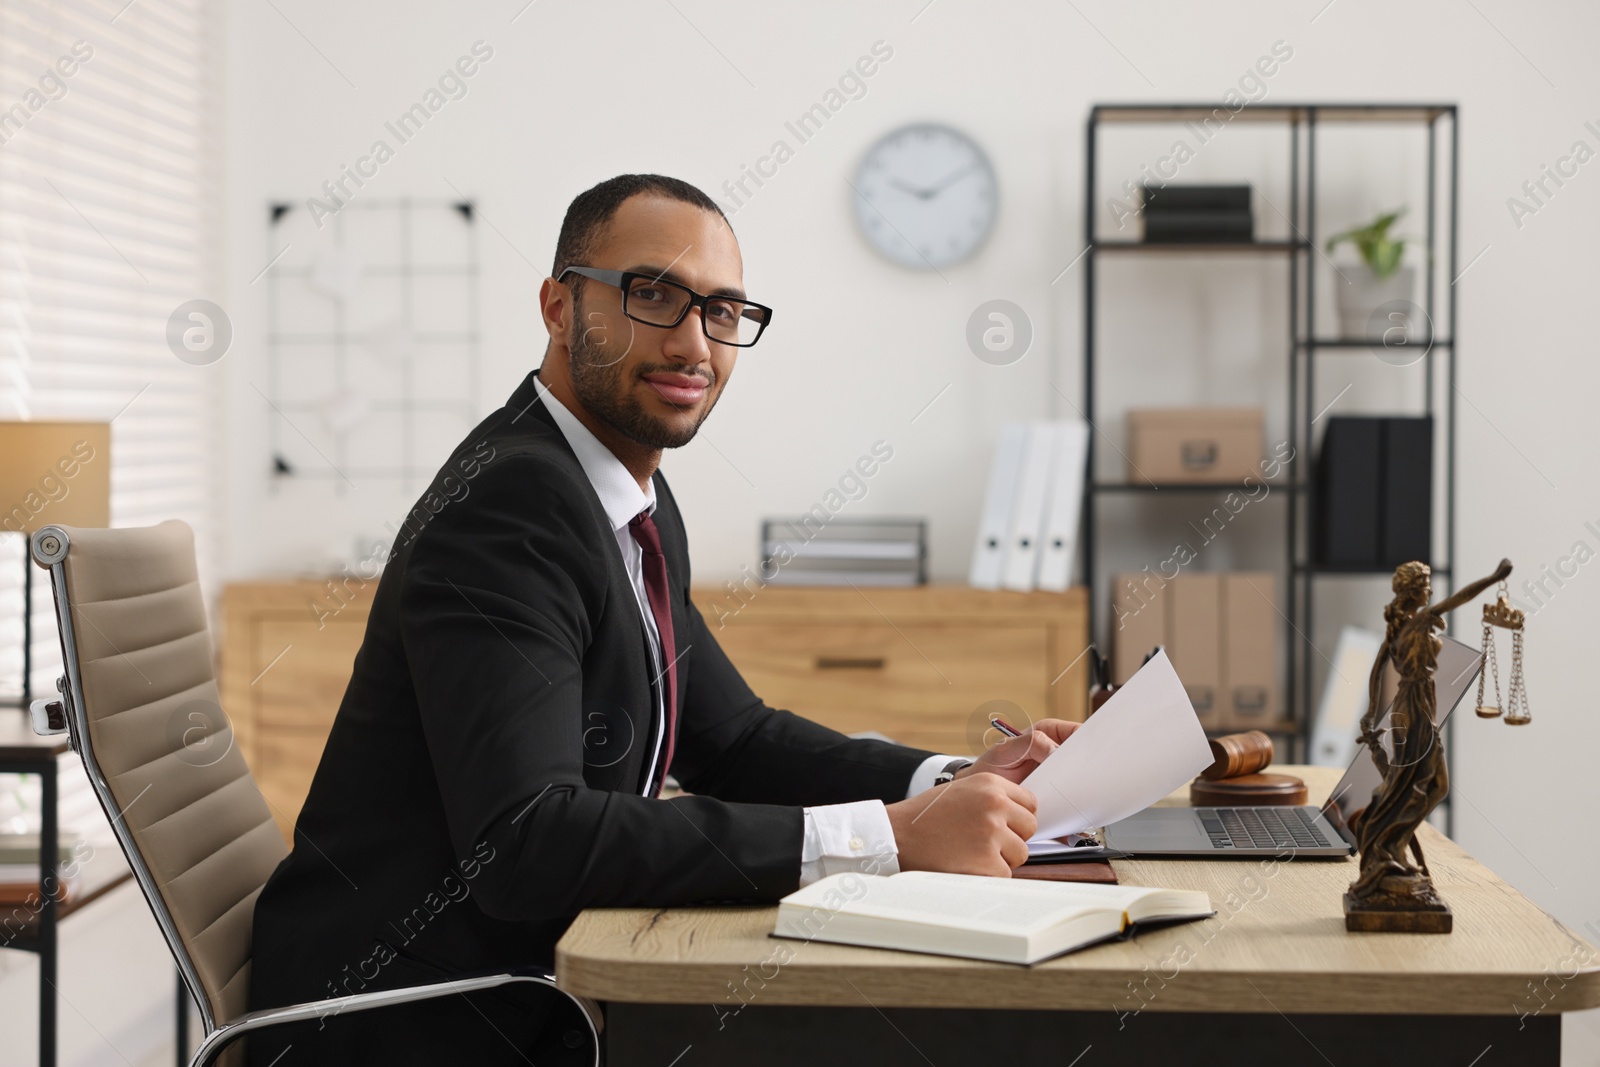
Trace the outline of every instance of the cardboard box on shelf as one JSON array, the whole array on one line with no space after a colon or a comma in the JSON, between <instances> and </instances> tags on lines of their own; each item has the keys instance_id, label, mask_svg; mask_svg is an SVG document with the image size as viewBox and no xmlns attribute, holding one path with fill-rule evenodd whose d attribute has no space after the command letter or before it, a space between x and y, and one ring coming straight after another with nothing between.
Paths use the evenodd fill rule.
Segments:
<instances>
[{"instance_id":1,"label":"cardboard box on shelf","mask_svg":"<svg viewBox=\"0 0 1600 1067\"><path fill-rule=\"evenodd\" d=\"M1222 671L1226 688L1219 702L1220 725L1250 729L1277 724L1283 719L1278 683L1277 638L1280 622L1276 607L1275 575L1269 572L1233 572L1222 575L1220 630L1222 637Z\"/></svg>"},{"instance_id":2,"label":"cardboard box on shelf","mask_svg":"<svg viewBox=\"0 0 1600 1067\"><path fill-rule=\"evenodd\" d=\"M1276 575L1268 572L1183 573L1169 580L1146 571L1113 574L1113 674L1117 684L1124 684L1157 645L1165 647L1202 724L1207 730L1265 728L1282 725L1285 719L1279 680L1278 643L1280 619L1276 606Z\"/></svg>"},{"instance_id":3,"label":"cardboard box on shelf","mask_svg":"<svg viewBox=\"0 0 1600 1067\"><path fill-rule=\"evenodd\" d=\"M1259 468L1264 452L1264 411L1260 408L1177 408L1173 409L1137 409L1128 411L1129 481L1137 483L1211 483L1240 482L1253 474L1259 477Z\"/></svg>"},{"instance_id":4,"label":"cardboard box on shelf","mask_svg":"<svg viewBox=\"0 0 1600 1067\"><path fill-rule=\"evenodd\" d=\"M1222 581L1220 575L1213 573L1183 573L1172 580L1165 591L1170 600L1167 614L1168 656L1183 683L1201 723L1208 728L1219 723L1223 691L1223 638L1219 624Z\"/></svg>"},{"instance_id":5,"label":"cardboard box on shelf","mask_svg":"<svg viewBox=\"0 0 1600 1067\"><path fill-rule=\"evenodd\" d=\"M1112 575L1113 588L1112 645L1113 653L1112 674L1117 685L1125 683L1142 664L1145 657L1157 646L1165 643L1167 636L1167 601L1162 595L1165 583L1161 577L1147 572L1131 572Z\"/></svg>"}]
</instances>

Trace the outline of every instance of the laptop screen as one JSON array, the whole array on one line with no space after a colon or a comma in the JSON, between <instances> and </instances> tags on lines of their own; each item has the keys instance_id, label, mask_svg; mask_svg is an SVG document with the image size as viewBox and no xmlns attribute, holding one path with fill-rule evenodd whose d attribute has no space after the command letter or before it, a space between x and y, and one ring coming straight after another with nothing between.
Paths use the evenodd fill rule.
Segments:
<instances>
[{"instance_id":1,"label":"laptop screen","mask_svg":"<svg viewBox=\"0 0 1600 1067\"><path fill-rule=\"evenodd\" d=\"M1331 794L1321 811L1350 845L1355 846L1356 839L1350 825L1368 806L1375 790L1382 784L1382 776L1365 743L1358 745L1356 757ZM1482 666L1482 652L1445 635L1438 655L1435 673L1436 693L1435 722L1441 728L1461 699L1472 686ZM1386 728L1398 678L1391 662L1385 666L1380 697L1386 705L1379 732L1387 754L1392 755L1392 739Z\"/></svg>"}]
</instances>

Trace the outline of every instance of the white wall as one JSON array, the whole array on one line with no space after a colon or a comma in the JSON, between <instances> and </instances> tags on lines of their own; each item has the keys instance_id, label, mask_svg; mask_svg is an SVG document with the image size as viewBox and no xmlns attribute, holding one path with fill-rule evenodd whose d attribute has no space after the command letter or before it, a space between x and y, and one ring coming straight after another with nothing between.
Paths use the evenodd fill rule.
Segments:
<instances>
[{"instance_id":1,"label":"white wall","mask_svg":"<svg viewBox=\"0 0 1600 1067\"><path fill-rule=\"evenodd\" d=\"M1580 139L1600 150L1600 78L1589 54L1600 20L1592 5L1410 2L964 4L953 1L773 6L698 0L607 5L447 5L229 2L228 294L237 340L229 356L229 575L275 575L351 556L355 538L383 528L411 499L397 487L364 483L338 497L317 485L268 494L263 383L263 286L251 282L272 257L263 215L269 198L304 203L480 38L495 48L462 100L450 102L359 195L474 196L483 210L484 412L536 364L545 339L534 301L566 204L578 191L621 171L654 171L682 177L714 193L787 133L782 125L817 101L879 39L894 57L734 215L750 292L779 309L771 336L749 353L701 438L664 462L691 527L697 577L727 578L754 561L758 519L807 509L876 438L890 440L896 453L851 512L925 515L931 522L934 577L951 581L963 575L990 450L1000 421L1068 413L1080 401L1082 288L1076 269L1055 280L1082 248L1083 128L1095 101L1217 100L1277 40L1295 51L1269 83L1269 100L1454 101L1462 105L1461 266L1483 252L1461 279L1459 555L1463 574L1487 573L1502 554L1516 561L1519 579L1568 554L1579 539L1600 550L1600 488L1588 439L1600 383L1591 331L1600 163L1591 163L1518 227L1505 202ZM1568 925L1600 924L1600 863L1588 824L1600 795L1591 766L1600 743L1590 646L1600 600L1600 563L1567 580L1529 624L1529 678L1536 723L1519 731L1474 720L1459 724L1455 783L1461 841ZM847 178L872 140L899 123L931 118L973 134L995 162L1003 194L997 232L976 259L938 274L911 273L878 260L854 231ZM1232 265L1198 274L1135 264L1111 284L1101 314L1128 357L1216 367L1207 400L1279 392L1234 365L1281 354L1281 286L1272 268ZM1325 225L1348 224L1421 188L1417 146L1357 135L1326 155ZM1035 349L1012 367L987 367L966 351L962 330L972 308L995 296L1019 302L1036 323ZM1184 178L1261 177L1264 189L1284 187L1279 158L1244 135L1199 157ZM1367 380L1347 400L1383 404L1394 377ZM1368 590L1361 611L1375 614L1382 590ZM648 86L660 106L629 105Z\"/></svg>"}]
</instances>

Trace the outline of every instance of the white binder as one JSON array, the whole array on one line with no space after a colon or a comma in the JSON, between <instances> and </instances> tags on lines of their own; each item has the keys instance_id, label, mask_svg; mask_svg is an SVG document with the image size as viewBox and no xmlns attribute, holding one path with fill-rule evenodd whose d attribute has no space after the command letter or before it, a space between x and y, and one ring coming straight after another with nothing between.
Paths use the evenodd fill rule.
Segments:
<instances>
[{"instance_id":1,"label":"white binder","mask_svg":"<svg viewBox=\"0 0 1600 1067\"><path fill-rule=\"evenodd\" d=\"M1368 683L1372 667L1381 649L1383 635L1357 626L1346 626L1341 629L1319 704L1312 732L1309 763L1321 766L1348 766L1355 757L1361 717L1365 714L1369 702Z\"/></svg>"},{"instance_id":2,"label":"white binder","mask_svg":"<svg viewBox=\"0 0 1600 1067\"><path fill-rule=\"evenodd\" d=\"M1025 445L1026 427L1022 424L1006 424L1001 428L992 464L969 573L969 584L980 589L999 589L1001 580L1016 486Z\"/></svg>"},{"instance_id":3,"label":"white binder","mask_svg":"<svg viewBox=\"0 0 1600 1067\"><path fill-rule=\"evenodd\" d=\"M1017 483L1001 583L1003 588L1021 592L1033 591L1039 553L1039 540L1044 531L1047 498L1057 457L1059 430L1058 423L1036 422L1027 425L1024 451Z\"/></svg>"},{"instance_id":4,"label":"white binder","mask_svg":"<svg viewBox=\"0 0 1600 1067\"><path fill-rule=\"evenodd\" d=\"M1057 423L1057 454L1045 512L1046 517L1038 551L1037 588L1043 591L1064 592L1070 585L1079 527L1089 440L1089 426L1079 419Z\"/></svg>"}]
</instances>

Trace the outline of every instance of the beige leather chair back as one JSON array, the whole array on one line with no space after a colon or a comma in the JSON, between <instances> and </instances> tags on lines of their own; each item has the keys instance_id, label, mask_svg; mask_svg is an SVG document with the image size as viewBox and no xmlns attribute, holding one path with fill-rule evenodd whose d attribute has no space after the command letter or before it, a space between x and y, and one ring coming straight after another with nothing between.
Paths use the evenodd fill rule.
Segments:
<instances>
[{"instance_id":1,"label":"beige leather chair back","mask_svg":"<svg viewBox=\"0 0 1600 1067\"><path fill-rule=\"evenodd\" d=\"M220 706L212 643L198 579L192 529L182 522L169 521L153 527L113 529L60 528L70 538L63 573L87 736L79 740L87 762L98 766L119 815L156 891L151 907L164 912L191 964L215 1025L232 1020L247 1010L254 904L266 880L288 850L234 740L232 728Z\"/></svg>"}]
</instances>

